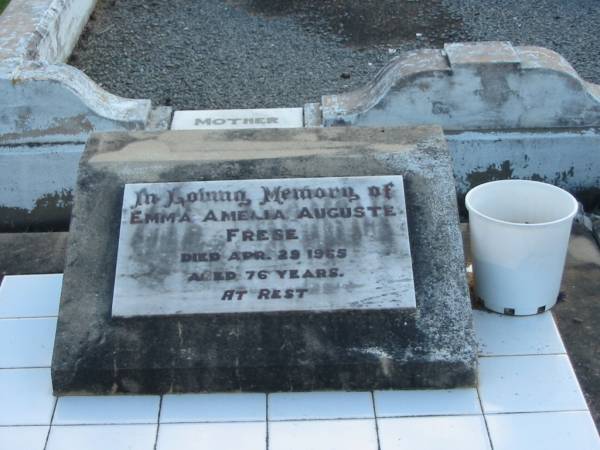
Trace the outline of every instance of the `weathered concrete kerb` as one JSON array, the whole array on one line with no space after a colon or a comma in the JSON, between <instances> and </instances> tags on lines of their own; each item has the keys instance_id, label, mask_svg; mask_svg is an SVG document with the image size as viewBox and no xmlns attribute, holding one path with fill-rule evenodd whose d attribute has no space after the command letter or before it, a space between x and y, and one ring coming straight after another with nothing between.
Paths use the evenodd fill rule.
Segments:
<instances>
[{"instance_id":1,"label":"weathered concrete kerb","mask_svg":"<svg viewBox=\"0 0 600 450\"><path fill-rule=\"evenodd\" d=\"M439 124L443 127L454 162L454 171L459 199L471 188L485 181L507 178L523 178L551 182L576 194L588 211L600 207L600 86L584 81L563 57L542 47L514 47L509 42L447 43L443 49L426 49L408 52L393 59L370 83L355 91L323 96L322 102L303 105L304 127L333 126L398 126L418 124ZM0 109L0 231L64 229L68 226L77 166L87 136L94 131L166 129L170 125L170 108L160 107L153 109L150 101L120 98L104 91L79 70L62 63L74 43L56 36L72 36L63 29L79 30L87 17L83 12L78 23L56 21L57 17L74 15L41 14L40 11L71 10L77 2L64 0L37 0L39 12L22 0L14 0L0 22L18 24L21 34L10 33L5 26L0 33L4 59L0 59L0 95L8 100Z\"/></svg>"},{"instance_id":2,"label":"weathered concrete kerb","mask_svg":"<svg viewBox=\"0 0 600 450\"><path fill-rule=\"evenodd\" d=\"M600 126L600 86L582 80L568 62L557 53L541 47L514 47L508 42L446 43L443 49L425 49L407 53L393 60L373 80L361 89L343 94L322 96L323 125L348 125L371 126L428 123L436 123L449 130L511 129Z\"/></svg>"},{"instance_id":3,"label":"weathered concrete kerb","mask_svg":"<svg viewBox=\"0 0 600 450\"><path fill-rule=\"evenodd\" d=\"M95 4L95 0L12 0L0 19L0 123L0 231L16 227L34 227L40 223L50 226L67 223L78 160L89 133L93 131L167 128L170 108L152 109L151 101L120 98L104 91L82 72L64 63L70 54Z\"/></svg>"},{"instance_id":4,"label":"weathered concrete kerb","mask_svg":"<svg viewBox=\"0 0 600 450\"><path fill-rule=\"evenodd\" d=\"M482 182L506 178L526 178L553 183L576 193L588 209L600 206L600 86L584 81L561 55L545 48L524 46L515 48L508 42L447 43L443 49L426 49L409 52L395 58L369 83L356 91L322 96L322 126L396 126L406 124L440 124L444 129L453 158L458 193L461 197L471 188Z\"/></svg>"}]
</instances>

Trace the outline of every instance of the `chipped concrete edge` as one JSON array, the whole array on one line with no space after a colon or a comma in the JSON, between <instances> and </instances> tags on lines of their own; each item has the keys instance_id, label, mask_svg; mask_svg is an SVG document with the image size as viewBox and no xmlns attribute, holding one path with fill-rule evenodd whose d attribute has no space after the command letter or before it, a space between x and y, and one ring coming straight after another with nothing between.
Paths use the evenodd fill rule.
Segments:
<instances>
[{"instance_id":1,"label":"chipped concrete edge","mask_svg":"<svg viewBox=\"0 0 600 450\"><path fill-rule=\"evenodd\" d=\"M66 61L75 45L95 5L96 0L12 0L0 18L0 60L11 59L22 60L41 60L51 63L58 63Z\"/></svg>"},{"instance_id":2,"label":"chipped concrete edge","mask_svg":"<svg viewBox=\"0 0 600 450\"><path fill-rule=\"evenodd\" d=\"M559 54L546 48L530 46L513 47L510 42L470 42L445 44L443 49L424 49L407 52L393 59L366 85L356 90L340 94L322 96L323 126L348 125L369 126L398 124L439 123L447 130L483 129L492 127L505 128L600 126L600 86L582 80L569 63ZM504 92L497 92L500 86Z\"/></svg>"},{"instance_id":3,"label":"chipped concrete edge","mask_svg":"<svg viewBox=\"0 0 600 450\"><path fill-rule=\"evenodd\" d=\"M304 127L320 127L322 123L322 116L321 107L320 103L306 103L303 108L303 119Z\"/></svg>"},{"instance_id":4,"label":"chipped concrete edge","mask_svg":"<svg viewBox=\"0 0 600 450\"><path fill-rule=\"evenodd\" d=\"M409 79L422 74L444 71L450 72L450 68L441 50L435 49L420 49L422 50L409 51L395 57L377 73L373 80L358 89L349 92L322 96L321 107L323 126L342 125L350 125L357 119L359 115L377 106L383 99L394 85L405 79Z\"/></svg>"},{"instance_id":5,"label":"chipped concrete edge","mask_svg":"<svg viewBox=\"0 0 600 450\"><path fill-rule=\"evenodd\" d=\"M0 18L0 97L7 99L0 108L0 144L9 145L31 143L85 141L90 131L125 130L145 129L148 125L169 128L165 120L155 121L156 114L165 116L164 106L159 112L153 112L150 100L125 98L114 95L102 89L81 71L65 63L77 41L95 5L96 0L12 0Z\"/></svg>"}]
</instances>

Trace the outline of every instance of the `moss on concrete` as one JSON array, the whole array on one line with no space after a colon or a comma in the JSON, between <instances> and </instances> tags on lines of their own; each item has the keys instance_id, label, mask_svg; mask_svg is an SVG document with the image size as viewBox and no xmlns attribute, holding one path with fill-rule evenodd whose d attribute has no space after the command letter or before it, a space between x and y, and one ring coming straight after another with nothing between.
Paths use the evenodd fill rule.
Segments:
<instances>
[{"instance_id":1,"label":"moss on concrete","mask_svg":"<svg viewBox=\"0 0 600 450\"><path fill-rule=\"evenodd\" d=\"M10 1L11 0L0 0L0 13L4 12L3 11L6 7Z\"/></svg>"}]
</instances>

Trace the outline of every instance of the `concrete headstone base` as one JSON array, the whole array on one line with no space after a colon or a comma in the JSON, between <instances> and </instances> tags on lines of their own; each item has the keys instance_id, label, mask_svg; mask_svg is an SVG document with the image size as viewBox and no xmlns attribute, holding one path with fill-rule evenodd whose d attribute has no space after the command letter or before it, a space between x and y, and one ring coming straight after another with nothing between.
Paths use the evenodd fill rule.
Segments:
<instances>
[{"instance_id":1,"label":"concrete headstone base","mask_svg":"<svg viewBox=\"0 0 600 450\"><path fill-rule=\"evenodd\" d=\"M80 167L52 366L53 387L56 394L197 392L202 391L290 391L336 389L353 390L420 387L445 388L476 384L476 353L450 158L440 127L409 128L256 130L212 132L119 133L94 135L89 142ZM366 319L358 312L287 315L247 314L174 316L127 319L110 318L124 184L131 183L276 178L367 176L376 175L403 175L417 306L414 326L406 326L393 311Z\"/></svg>"}]
</instances>

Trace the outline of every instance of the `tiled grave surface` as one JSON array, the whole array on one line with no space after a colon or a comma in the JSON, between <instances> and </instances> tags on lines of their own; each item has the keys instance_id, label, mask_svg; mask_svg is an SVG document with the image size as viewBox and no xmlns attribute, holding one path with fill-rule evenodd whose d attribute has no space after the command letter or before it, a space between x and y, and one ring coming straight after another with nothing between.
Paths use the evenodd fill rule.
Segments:
<instances>
[{"instance_id":1,"label":"tiled grave surface","mask_svg":"<svg viewBox=\"0 0 600 450\"><path fill-rule=\"evenodd\" d=\"M266 394L229 394L225 394L192 394L164 395L162 403L160 418L161 423L210 422L239 422L264 421L266 416Z\"/></svg>"},{"instance_id":2,"label":"tiled grave surface","mask_svg":"<svg viewBox=\"0 0 600 450\"><path fill-rule=\"evenodd\" d=\"M379 431L381 448L387 450L401 450L408 449L431 450L447 449L466 450L491 450L490 444L483 415L465 415L463 416L439 416L417 417L383 418L378 420Z\"/></svg>"},{"instance_id":3,"label":"tiled grave surface","mask_svg":"<svg viewBox=\"0 0 600 450\"><path fill-rule=\"evenodd\" d=\"M442 449L449 450L561 450L569 448L580 450L600 450L600 441L551 314L547 313L532 317L507 317L481 311L473 312L480 349L480 376L478 389L431 391L326 392L261 394L195 394L155 396L69 397L52 397L49 369L61 280L61 275L7 276L0 286L0 450L173 450L203 449L270 450L351 450Z\"/></svg>"}]
</instances>

